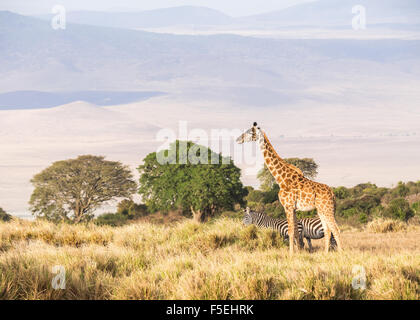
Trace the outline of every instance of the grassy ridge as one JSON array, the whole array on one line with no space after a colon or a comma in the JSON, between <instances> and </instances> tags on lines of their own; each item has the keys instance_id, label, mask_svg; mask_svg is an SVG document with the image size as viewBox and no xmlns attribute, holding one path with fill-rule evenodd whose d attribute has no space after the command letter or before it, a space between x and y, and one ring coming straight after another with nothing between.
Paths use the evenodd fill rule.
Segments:
<instances>
[{"instance_id":1,"label":"grassy ridge","mask_svg":"<svg viewBox=\"0 0 420 320\"><path fill-rule=\"evenodd\" d=\"M343 227L344 253L333 252L328 254L323 253L323 240L315 241L315 253L301 252L290 258L287 247L276 233L270 230L259 230L252 226L246 228L236 219L220 218L210 223L199 225L187 220L170 226L145 223L138 223L116 228L91 225L56 225L42 221L33 222L17 221L0 224L0 298L5 299L420 299L420 233L417 227L411 227L402 232L379 234ZM361 265L366 269L367 287L364 291L352 289L353 270L354 265ZM51 285L54 275L51 268L56 265L63 265L66 271L66 290L54 290Z\"/></svg>"}]
</instances>

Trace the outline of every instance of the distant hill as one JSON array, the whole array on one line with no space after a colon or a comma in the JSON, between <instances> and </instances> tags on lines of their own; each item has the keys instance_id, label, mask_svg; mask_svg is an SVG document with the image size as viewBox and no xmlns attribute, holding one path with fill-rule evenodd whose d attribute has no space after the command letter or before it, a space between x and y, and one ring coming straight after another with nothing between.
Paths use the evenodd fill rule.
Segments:
<instances>
[{"instance_id":1,"label":"distant hill","mask_svg":"<svg viewBox=\"0 0 420 320\"><path fill-rule=\"evenodd\" d=\"M204 26L207 25L219 25L232 23L233 19L221 12L210 8L194 6L182 6L137 12L106 12L84 11L75 11L67 13L66 18L68 22L80 24L112 27L133 29L140 28L151 28L188 25ZM49 19L53 15L43 15L38 17Z\"/></svg>"},{"instance_id":2,"label":"distant hill","mask_svg":"<svg viewBox=\"0 0 420 320\"><path fill-rule=\"evenodd\" d=\"M117 92L107 91L88 91L66 92L52 92L30 91L13 91L15 92L0 93L0 110L19 109L30 109L47 108L70 103L76 101L83 101L101 106L118 105L141 101L153 97L164 94L159 92L131 92L121 91Z\"/></svg>"},{"instance_id":3,"label":"distant hill","mask_svg":"<svg viewBox=\"0 0 420 320\"><path fill-rule=\"evenodd\" d=\"M353 79L365 79L367 84L380 87L384 82L406 81L420 77L419 61L420 57L420 41L384 40L306 40L266 39L228 35L200 36L179 36L113 28L68 24L66 30L53 30L47 21L3 11L0 15L0 88L2 93L18 91L67 92L101 91L148 92L163 92L180 96L184 99L196 99L252 106L290 105L299 100L323 101L334 99L346 100L355 98L348 86L361 86ZM320 91L306 89L332 84L345 86L345 92L340 95L324 94ZM365 94L371 93L364 87Z\"/></svg>"},{"instance_id":4,"label":"distant hill","mask_svg":"<svg viewBox=\"0 0 420 320\"><path fill-rule=\"evenodd\" d=\"M351 0L318 0L320 1L311 2L293 6L282 10L252 16L242 19L243 22L254 23L268 23L276 25L301 26L351 26L351 22L353 17L352 8L357 5L363 5L366 9L367 24L420 24L420 1L416 0L361 0L357 1Z\"/></svg>"},{"instance_id":5,"label":"distant hill","mask_svg":"<svg viewBox=\"0 0 420 320\"><path fill-rule=\"evenodd\" d=\"M411 28L415 25L417 31L420 27L420 1L416 0L361 0L356 2L352 0L320 0L291 6L284 9L246 17L234 18L214 9L196 6L182 6L136 12L113 12L79 11L68 12L66 18L69 23L131 29L150 28L186 27L221 26L241 26L247 28L273 27L278 26L303 27L308 26L325 27L350 26L353 17L352 8L357 5L363 5L366 9L367 23L373 26L386 24L389 28L395 26L400 28L404 26ZM49 14L36 16L49 21L53 15Z\"/></svg>"}]
</instances>

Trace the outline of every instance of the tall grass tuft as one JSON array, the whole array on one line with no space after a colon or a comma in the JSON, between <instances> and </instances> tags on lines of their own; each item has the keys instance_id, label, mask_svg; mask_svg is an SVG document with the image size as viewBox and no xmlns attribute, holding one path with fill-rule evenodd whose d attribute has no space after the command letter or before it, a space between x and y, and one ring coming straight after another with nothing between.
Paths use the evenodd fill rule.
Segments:
<instances>
[{"instance_id":1,"label":"tall grass tuft","mask_svg":"<svg viewBox=\"0 0 420 320\"><path fill-rule=\"evenodd\" d=\"M367 224L366 229L371 232L380 233L382 233L404 231L407 229L407 224L403 222L398 220L390 219L377 218Z\"/></svg>"}]
</instances>

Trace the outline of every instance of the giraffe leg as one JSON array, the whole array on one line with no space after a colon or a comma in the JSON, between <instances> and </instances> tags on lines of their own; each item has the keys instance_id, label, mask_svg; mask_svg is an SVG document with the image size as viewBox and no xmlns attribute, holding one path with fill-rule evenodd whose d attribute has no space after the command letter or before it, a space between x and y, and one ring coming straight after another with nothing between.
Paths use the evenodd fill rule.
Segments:
<instances>
[{"instance_id":1,"label":"giraffe leg","mask_svg":"<svg viewBox=\"0 0 420 320\"><path fill-rule=\"evenodd\" d=\"M330 229L329 228L327 224L326 227L324 229L325 251L327 253L329 252L330 244L331 234L332 234Z\"/></svg>"},{"instance_id":2,"label":"giraffe leg","mask_svg":"<svg viewBox=\"0 0 420 320\"><path fill-rule=\"evenodd\" d=\"M335 205L334 198L332 197L326 204L321 202L317 204L317 212L322 224L324 230L325 242L325 247L326 245L325 251L328 252L329 250L331 239L331 232L337 245L337 250L340 251L342 250L340 232L335 220Z\"/></svg>"},{"instance_id":3,"label":"giraffe leg","mask_svg":"<svg viewBox=\"0 0 420 320\"><path fill-rule=\"evenodd\" d=\"M334 250L338 249L337 248L337 244L333 235L331 236L330 247Z\"/></svg>"},{"instance_id":4,"label":"giraffe leg","mask_svg":"<svg viewBox=\"0 0 420 320\"><path fill-rule=\"evenodd\" d=\"M297 244L299 249L301 248L301 244L299 240L299 233L297 225L297 219L295 211L292 207L288 207L290 208L285 209L288 223L289 244L289 250L290 254L294 254L294 248L295 244Z\"/></svg>"},{"instance_id":5,"label":"giraffe leg","mask_svg":"<svg viewBox=\"0 0 420 320\"><path fill-rule=\"evenodd\" d=\"M334 217L333 220L328 222L329 226L330 229L333 235L333 237L331 240L332 245L333 244L333 240L334 238L336 245L336 247L338 251L342 251L341 238L340 231L336 223Z\"/></svg>"},{"instance_id":6,"label":"giraffe leg","mask_svg":"<svg viewBox=\"0 0 420 320\"><path fill-rule=\"evenodd\" d=\"M334 211L331 211L333 212L326 216L324 213L320 212L318 214L321 219L322 225L323 225L325 238L326 252L328 252L327 247L329 248L331 243L333 246L335 242L338 251L342 251L341 243L341 239L340 232L335 220L334 215Z\"/></svg>"},{"instance_id":7,"label":"giraffe leg","mask_svg":"<svg viewBox=\"0 0 420 320\"><path fill-rule=\"evenodd\" d=\"M324 212L321 210L317 209L317 212L319 217L321 221L322 227L324 231L324 238L325 248L325 252L327 252L329 251L329 247L331 235L331 231L328 226L327 219Z\"/></svg>"},{"instance_id":8,"label":"giraffe leg","mask_svg":"<svg viewBox=\"0 0 420 320\"><path fill-rule=\"evenodd\" d=\"M288 225L289 243L289 253L292 255L294 252L294 228L293 221L290 216L291 215L287 215Z\"/></svg>"}]
</instances>

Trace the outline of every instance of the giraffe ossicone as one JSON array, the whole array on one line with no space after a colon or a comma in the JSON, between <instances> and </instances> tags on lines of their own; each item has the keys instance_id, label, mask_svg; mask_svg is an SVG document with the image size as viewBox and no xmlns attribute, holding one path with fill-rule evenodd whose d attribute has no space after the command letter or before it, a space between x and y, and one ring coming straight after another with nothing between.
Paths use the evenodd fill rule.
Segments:
<instances>
[{"instance_id":1,"label":"giraffe ossicone","mask_svg":"<svg viewBox=\"0 0 420 320\"><path fill-rule=\"evenodd\" d=\"M258 141L266 166L275 179L280 188L278 195L280 202L285 210L289 228L288 228L290 243L290 254L294 252L295 242L300 249L301 246L298 241L299 236L298 231L298 224L296 216L296 210L305 211L316 209L325 233L325 251L329 252L329 247L331 235L333 235L336 241L338 250L342 251L340 232L335 219L335 194L329 186L310 180L305 177L300 169L288 163L279 156L270 142L264 131L254 122L252 127L246 131L235 140L240 144L247 142Z\"/></svg>"}]
</instances>

